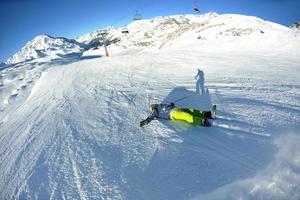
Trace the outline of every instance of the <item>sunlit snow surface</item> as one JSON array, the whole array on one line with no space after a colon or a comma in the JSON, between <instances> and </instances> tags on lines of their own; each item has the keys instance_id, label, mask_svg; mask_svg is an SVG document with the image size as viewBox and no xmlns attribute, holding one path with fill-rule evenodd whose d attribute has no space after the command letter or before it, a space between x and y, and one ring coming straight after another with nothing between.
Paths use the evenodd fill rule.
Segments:
<instances>
[{"instance_id":1,"label":"sunlit snow surface","mask_svg":"<svg viewBox=\"0 0 300 200\"><path fill-rule=\"evenodd\" d=\"M127 40L109 46L111 57L102 57L103 49L84 51L81 59L69 58L45 57L2 69L0 73L1 110L0 115L0 199L299 199L300 183L300 85L299 76L300 72L299 35L291 30L271 23L258 28L259 32L242 36L227 35L217 39L207 32L207 40L197 39L199 32L193 28L181 34L173 26L175 33L168 38L162 32L169 24L174 25L167 19L159 18L153 22L149 21L148 29L156 22L155 30L162 36L162 41L156 41L147 47L138 47ZM154 121L144 128L139 128L139 121L149 115L148 104L160 102L173 102L182 107L190 107L208 110L212 104L217 104L219 118L213 121L213 126L208 128L192 126L180 122L162 121ZM196 75L199 68L204 72L205 86L209 91L203 95L196 93ZM210 16L215 24L217 16ZM139 25L133 30L143 30ZM260 32L264 26L269 31ZM142 36L137 33L136 38L140 40ZM177 16L176 20L184 19Z\"/></svg>"}]
</instances>

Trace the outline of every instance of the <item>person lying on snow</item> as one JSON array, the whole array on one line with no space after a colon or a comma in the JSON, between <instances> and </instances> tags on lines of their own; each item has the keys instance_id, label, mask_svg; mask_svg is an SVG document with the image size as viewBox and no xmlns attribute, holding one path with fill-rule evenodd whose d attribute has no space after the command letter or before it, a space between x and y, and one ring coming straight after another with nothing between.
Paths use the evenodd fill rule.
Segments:
<instances>
[{"instance_id":1,"label":"person lying on snow","mask_svg":"<svg viewBox=\"0 0 300 200\"><path fill-rule=\"evenodd\" d=\"M146 119L141 121L140 123L140 127L144 127L143 126L148 124L153 120L158 118L162 119L173 120L179 120L184 121L190 124L196 125L207 126L211 126L211 121L210 123L208 119L215 119L216 117L216 105L213 105L211 111L206 111L198 110L190 108L184 108L176 107L174 103L170 103L172 104L151 104L150 107L151 115L146 118Z\"/></svg>"}]
</instances>

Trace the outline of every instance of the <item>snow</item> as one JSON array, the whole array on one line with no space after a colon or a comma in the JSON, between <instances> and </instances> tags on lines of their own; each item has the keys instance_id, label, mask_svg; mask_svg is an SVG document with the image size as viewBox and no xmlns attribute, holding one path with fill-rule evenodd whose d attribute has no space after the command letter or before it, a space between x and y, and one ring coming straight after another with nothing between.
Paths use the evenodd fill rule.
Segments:
<instances>
[{"instance_id":1,"label":"snow","mask_svg":"<svg viewBox=\"0 0 300 200\"><path fill-rule=\"evenodd\" d=\"M81 46L77 41L64 38L60 37L55 38L48 35L41 35L36 37L32 40L33 41L28 42L21 50L11 57L4 63L9 64L15 64L40 58L44 58L45 57L50 56L54 58L65 56L75 56L80 55L82 50L83 50Z\"/></svg>"},{"instance_id":2,"label":"snow","mask_svg":"<svg viewBox=\"0 0 300 200\"><path fill-rule=\"evenodd\" d=\"M235 15L219 15L214 12L203 15L186 15L159 17L148 20L139 20L128 25L129 34L122 34L121 29L109 28L107 38L114 41L108 47L111 57L105 57L103 48L93 49L93 45L104 43L98 31L86 35L71 42L47 36L37 37L18 54L10 59L11 64L3 67L0 72L0 109L0 199L299 199L300 153L299 142L300 106L299 57L300 37L297 31L254 17ZM174 102L179 106L209 110L212 104L217 104L219 118L212 121L213 127L195 127L181 122L163 121L154 121L144 128L139 128L139 121L147 117L149 103ZM195 92L201 81L195 79L199 69L204 72L204 86L208 92L201 94ZM46 56L35 56L34 49L46 49ZM64 56L56 56L59 51L65 52ZM73 56L71 52L80 53L81 57ZM56 51L49 50L53 46L57 47ZM31 61L25 61L31 56Z\"/></svg>"},{"instance_id":3,"label":"snow","mask_svg":"<svg viewBox=\"0 0 300 200\"><path fill-rule=\"evenodd\" d=\"M192 199L202 200L200 199L221 199L225 196L231 199L292 199L299 199L299 180L300 177L298 172L299 168L299 139L299 135L292 133L286 133L286 135L278 138L273 142L277 146L278 150L274 160L263 170L258 173L255 177L244 180L234 182L230 184L223 186L212 192L205 195L200 195Z\"/></svg>"}]
</instances>

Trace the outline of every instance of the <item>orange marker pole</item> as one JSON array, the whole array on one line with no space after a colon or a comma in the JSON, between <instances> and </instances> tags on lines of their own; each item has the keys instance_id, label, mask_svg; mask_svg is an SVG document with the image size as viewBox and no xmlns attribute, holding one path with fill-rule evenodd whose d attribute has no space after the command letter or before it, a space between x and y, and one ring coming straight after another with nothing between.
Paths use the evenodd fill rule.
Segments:
<instances>
[{"instance_id":1,"label":"orange marker pole","mask_svg":"<svg viewBox=\"0 0 300 200\"><path fill-rule=\"evenodd\" d=\"M106 41L104 45L104 46L106 57L109 57L108 50L107 52Z\"/></svg>"}]
</instances>

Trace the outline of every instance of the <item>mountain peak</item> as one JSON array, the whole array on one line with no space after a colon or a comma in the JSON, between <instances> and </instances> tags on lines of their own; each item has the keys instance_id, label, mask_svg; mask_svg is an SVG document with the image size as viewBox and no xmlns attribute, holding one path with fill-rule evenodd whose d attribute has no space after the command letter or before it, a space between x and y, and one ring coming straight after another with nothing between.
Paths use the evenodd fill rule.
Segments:
<instances>
[{"instance_id":1,"label":"mountain peak","mask_svg":"<svg viewBox=\"0 0 300 200\"><path fill-rule=\"evenodd\" d=\"M103 30L99 30L82 36L75 40L62 37L54 37L46 34L37 36L18 52L5 62L7 64L14 64L30 60L47 57L52 58L63 56L70 54L80 54L86 49L101 46L106 39L107 44L118 51L129 48L143 48L152 47L156 48L175 47L188 47L191 45L197 45L199 48L204 45L213 46L224 44L224 48L228 49L229 45L236 49L236 45L245 47L244 44L248 45L250 49L257 49L252 46L257 43L249 42L249 40L259 40L267 46L273 45L273 40L279 40L287 33L291 30L287 27L261 19L257 17L234 14L224 14L220 15L215 12L211 12L201 15L190 14L182 15L160 16L150 19L146 19L135 21L122 28L114 28L110 27ZM299 27L298 22L294 27ZM237 43L235 46L233 42Z\"/></svg>"},{"instance_id":2,"label":"mountain peak","mask_svg":"<svg viewBox=\"0 0 300 200\"><path fill-rule=\"evenodd\" d=\"M8 64L16 64L22 62L45 57L57 57L68 54L73 53L79 53L83 50L79 43L74 40L66 39L68 38L58 37L53 37L49 35L45 34L44 35L40 35L35 37L34 39L30 41L18 52L8 59L5 63Z\"/></svg>"}]
</instances>

